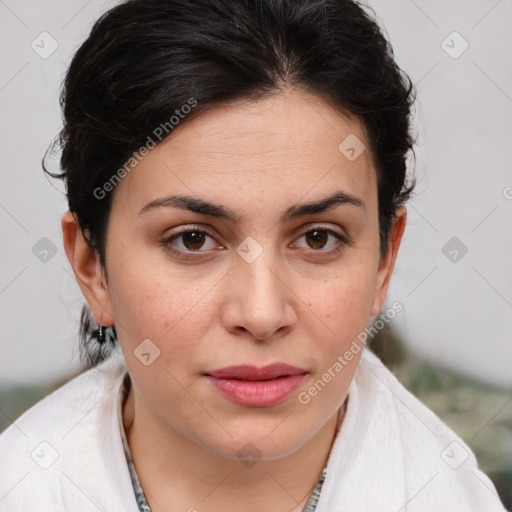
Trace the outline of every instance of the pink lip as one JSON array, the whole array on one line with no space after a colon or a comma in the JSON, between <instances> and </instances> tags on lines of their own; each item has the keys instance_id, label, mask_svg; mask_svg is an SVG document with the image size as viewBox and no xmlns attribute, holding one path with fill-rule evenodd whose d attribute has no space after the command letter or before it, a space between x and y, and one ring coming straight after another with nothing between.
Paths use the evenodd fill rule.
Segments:
<instances>
[{"instance_id":1,"label":"pink lip","mask_svg":"<svg viewBox=\"0 0 512 512\"><path fill-rule=\"evenodd\" d=\"M207 372L207 375L217 378L229 379L252 380L269 380L285 376L303 374L307 373L306 370L282 363L275 363L260 368L250 365L241 365L231 366Z\"/></svg>"},{"instance_id":2,"label":"pink lip","mask_svg":"<svg viewBox=\"0 0 512 512\"><path fill-rule=\"evenodd\" d=\"M250 365L244 365L232 366L208 372L205 376L214 387L225 397L238 404L253 407L262 407L274 405L282 401L298 387L307 373L306 370L282 363L276 363L260 368Z\"/></svg>"}]
</instances>

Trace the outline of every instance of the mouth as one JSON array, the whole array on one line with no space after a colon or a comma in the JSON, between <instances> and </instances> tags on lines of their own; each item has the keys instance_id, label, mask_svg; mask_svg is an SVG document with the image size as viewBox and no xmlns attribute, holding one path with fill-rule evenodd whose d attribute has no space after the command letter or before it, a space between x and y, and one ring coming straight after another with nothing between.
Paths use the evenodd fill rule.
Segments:
<instances>
[{"instance_id":1,"label":"mouth","mask_svg":"<svg viewBox=\"0 0 512 512\"><path fill-rule=\"evenodd\" d=\"M244 365L232 366L207 372L204 376L216 391L229 400L237 404L252 407L266 407L278 404L283 401L297 388L308 373L307 370L282 363L277 363L262 367L257 367L250 365Z\"/></svg>"}]
</instances>

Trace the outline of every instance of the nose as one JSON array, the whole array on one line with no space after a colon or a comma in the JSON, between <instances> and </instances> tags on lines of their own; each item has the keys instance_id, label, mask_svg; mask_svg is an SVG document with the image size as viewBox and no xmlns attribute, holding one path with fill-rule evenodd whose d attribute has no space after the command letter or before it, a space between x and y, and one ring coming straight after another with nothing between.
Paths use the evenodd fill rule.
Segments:
<instances>
[{"instance_id":1,"label":"nose","mask_svg":"<svg viewBox=\"0 0 512 512\"><path fill-rule=\"evenodd\" d=\"M297 320L294 308L294 295L286 278L286 271L269 249L265 250L256 260L249 263L239 256L235 257L234 267L230 273L226 291L227 298L223 312L223 320L226 330L239 336L244 336L262 341L284 335L292 330Z\"/></svg>"}]
</instances>

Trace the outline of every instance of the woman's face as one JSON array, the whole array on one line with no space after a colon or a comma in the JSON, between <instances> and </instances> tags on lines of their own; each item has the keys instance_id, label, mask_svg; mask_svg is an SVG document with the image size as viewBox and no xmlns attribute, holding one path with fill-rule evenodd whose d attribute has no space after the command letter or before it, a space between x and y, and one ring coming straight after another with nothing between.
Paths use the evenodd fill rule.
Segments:
<instances>
[{"instance_id":1,"label":"woman's face","mask_svg":"<svg viewBox=\"0 0 512 512\"><path fill-rule=\"evenodd\" d=\"M236 458L248 442L257 447L263 459L274 459L292 453L316 435L342 404L362 352L354 350L350 361L343 357L363 330L382 307L401 236L401 231L387 259L380 261L376 171L361 124L344 117L319 98L294 91L255 102L238 102L209 110L175 128L171 136L147 154L115 188L106 244L107 285L105 295L89 301L96 319L108 324L115 323L138 401L151 421L227 458ZM291 370L278 368L275 375L258 374L256 370L276 362L294 366L298 375L277 379L278 375L291 375ZM214 377L215 371L235 365L251 365L254 373L230 372ZM325 383L315 392L308 391L319 379ZM249 382L242 379L268 379Z\"/></svg>"}]
</instances>

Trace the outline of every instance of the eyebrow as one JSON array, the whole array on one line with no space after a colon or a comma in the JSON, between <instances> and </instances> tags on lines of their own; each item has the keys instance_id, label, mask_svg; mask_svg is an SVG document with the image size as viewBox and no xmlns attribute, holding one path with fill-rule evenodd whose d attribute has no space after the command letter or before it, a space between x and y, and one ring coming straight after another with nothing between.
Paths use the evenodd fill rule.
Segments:
<instances>
[{"instance_id":1,"label":"eyebrow","mask_svg":"<svg viewBox=\"0 0 512 512\"><path fill-rule=\"evenodd\" d=\"M218 204L189 196L177 195L169 195L167 196L158 198L147 203L139 212L139 216L157 208L164 207L172 207L194 212L202 215L215 217L237 223L241 221L242 216L237 213L233 210ZM300 203L292 206L285 211L280 217L280 221L284 221L294 219L311 214L326 212L331 210L339 205L345 204L354 206L361 209L366 217L366 207L364 202L358 197L343 191L338 191L332 195L319 200L307 203Z\"/></svg>"}]
</instances>

